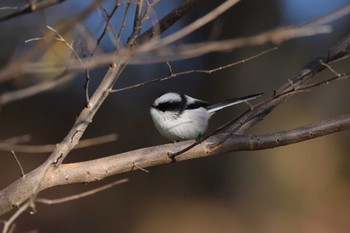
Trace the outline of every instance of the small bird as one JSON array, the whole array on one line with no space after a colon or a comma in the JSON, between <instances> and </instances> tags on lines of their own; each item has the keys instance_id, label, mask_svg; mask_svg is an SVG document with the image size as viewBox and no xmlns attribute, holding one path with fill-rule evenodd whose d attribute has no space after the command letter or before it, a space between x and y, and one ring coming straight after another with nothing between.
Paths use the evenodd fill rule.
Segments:
<instances>
[{"instance_id":1,"label":"small bird","mask_svg":"<svg viewBox=\"0 0 350 233\"><path fill-rule=\"evenodd\" d=\"M150 108L150 113L155 126L162 136L172 141L179 141L200 138L206 131L209 120L214 113L224 108L254 99L264 94L263 93L255 94L239 98L233 98L211 105L206 102L186 95L173 92L168 92L156 98Z\"/></svg>"}]
</instances>

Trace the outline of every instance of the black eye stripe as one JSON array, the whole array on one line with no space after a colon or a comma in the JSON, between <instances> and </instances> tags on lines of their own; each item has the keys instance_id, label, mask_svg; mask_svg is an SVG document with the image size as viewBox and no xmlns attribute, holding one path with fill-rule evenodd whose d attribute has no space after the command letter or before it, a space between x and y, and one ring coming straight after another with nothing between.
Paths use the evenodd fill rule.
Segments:
<instances>
[{"instance_id":1,"label":"black eye stripe","mask_svg":"<svg viewBox=\"0 0 350 233\"><path fill-rule=\"evenodd\" d=\"M182 111L184 107L184 106L182 102L163 102L165 103L160 103L156 106L153 106L157 109L164 112L165 111Z\"/></svg>"},{"instance_id":2,"label":"black eye stripe","mask_svg":"<svg viewBox=\"0 0 350 233\"><path fill-rule=\"evenodd\" d=\"M176 111L180 113L184 110L187 109L187 110L196 109L202 107L204 108L210 105L206 102L202 101L196 101L187 105L186 104L186 98L182 98L182 100L180 101L168 102L160 103L156 106L151 106L161 111Z\"/></svg>"},{"instance_id":3,"label":"black eye stripe","mask_svg":"<svg viewBox=\"0 0 350 233\"><path fill-rule=\"evenodd\" d=\"M186 106L186 109L196 109L201 107L205 108L205 107L209 106L209 103L202 101L196 101L192 103L191 103Z\"/></svg>"}]
</instances>

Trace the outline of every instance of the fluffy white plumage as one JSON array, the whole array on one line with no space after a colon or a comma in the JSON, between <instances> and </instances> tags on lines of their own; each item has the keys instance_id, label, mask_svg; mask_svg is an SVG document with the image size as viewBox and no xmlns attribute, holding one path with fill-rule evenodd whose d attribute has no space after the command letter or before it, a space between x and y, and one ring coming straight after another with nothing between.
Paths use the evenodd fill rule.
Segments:
<instances>
[{"instance_id":1,"label":"fluffy white plumage","mask_svg":"<svg viewBox=\"0 0 350 233\"><path fill-rule=\"evenodd\" d=\"M245 97L232 99L223 101L217 104L211 105L204 101L182 94L171 92L162 95L155 100L150 109L150 113L155 126L157 129L163 136L172 141L177 141L193 139L197 139L204 134L207 129L208 123L210 118L215 112L224 108L230 106L256 98L262 94L251 95Z\"/></svg>"}]
</instances>

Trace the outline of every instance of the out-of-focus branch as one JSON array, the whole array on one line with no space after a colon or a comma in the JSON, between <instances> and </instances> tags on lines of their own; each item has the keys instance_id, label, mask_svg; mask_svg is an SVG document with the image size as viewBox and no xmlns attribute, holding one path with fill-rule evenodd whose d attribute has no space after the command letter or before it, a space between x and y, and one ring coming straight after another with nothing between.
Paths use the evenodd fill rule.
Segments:
<instances>
[{"instance_id":1,"label":"out-of-focus branch","mask_svg":"<svg viewBox=\"0 0 350 233\"><path fill-rule=\"evenodd\" d=\"M122 180L118 180L111 183L94 189L89 191L74 195L62 198L55 199L37 198L35 201L35 202L49 205L56 204L60 204L66 202L75 200L92 195L105 190L113 187L127 182L129 180L127 179L120 179Z\"/></svg>"},{"instance_id":2,"label":"out-of-focus branch","mask_svg":"<svg viewBox=\"0 0 350 233\"><path fill-rule=\"evenodd\" d=\"M96 51L100 45L101 42L104 37L107 33L111 27L110 22L113 16L114 15L121 4L118 0L114 5L111 11L111 13L107 13L106 11L106 20L104 28L102 32L98 38L97 39L96 44L93 50L92 49L92 54L95 54Z\"/></svg>"},{"instance_id":3,"label":"out-of-focus branch","mask_svg":"<svg viewBox=\"0 0 350 233\"><path fill-rule=\"evenodd\" d=\"M134 40L140 35L142 27L142 16L143 6L144 0L138 0L137 2L135 14L134 19L133 29L132 33L129 38L127 43L132 47L134 44Z\"/></svg>"},{"instance_id":4,"label":"out-of-focus branch","mask_svg":"<svg viewBox=\"0 0 350 233\"><path fill-rule=\"evenodd\" d=\"M42 41L32 49L20 57L10 63L0 71L0 83L1 83L18 76L19 75L23 75L21 68L23 66L25 66L26 62L32 60L36 56L43 53L50 45L55 42L56 38L56 34L51 32L44 36L45 40ZM103 0L95 0L83 10L77 14L72 17L67 19L60 24L61 26L55 31L59 31L62 35L63 34L72 29L76 24L80 22L91 14L102 1Z\"/></svg>"},{"instance_id":5,"label":"out-of-focus branch","mask_svg":"<svg viewBox=\"0 0 350 233\"><path fill-rule=\"evenodd\" d=\"M219 41L204 42L172 46L158 49L154 54L152 50L150 54L147 53L141 54L131 62L135 64L142 63L155 63L162 62L167 60L172 61L186 59L196 57L213 52L228 52L241 47L262 45L268 43L279 44L287 40L290 40L296 38L312 36L331 32L331 27L326 25L316 26L312 27L306 26L291 26L279 28L253 36ZM152 59L148 58L152 55Z\"/></svg>"},{"instance_id":6,"label":"out-of-focus branch","mask_svg":"<svg viewBox=\"0 0 350 233\"><path fill-rule=\"evenodd\" d=\"M308 28L301 28L297 27L289 27L281 28L267 32L262 33L255 36L222 41L218 41L198 43L169 47L148 52L143 51L135 54L128 64L146 64L163 62L168 61L174 61L202 55L212 52L230 51L230 50L246 46L254 46L269 43L283 42L283 41L299 37L305 37L318 34L330 33L330 26L318 26L314 29ZM124 56L122 52L118 55L112 54L97 55L92 58L88 58L82 59L83 63L75 61L75 60L63 63L47 63L43 62L37 63L27 63L22 69L22 73L33 73L50 72L53 70L64 67L71 71L76 71L94 68L115 61Z\"/></svg>"},{"instance_id":7,"label":"out-of-focus branch","mask_svg":"<svg viewBox=\"0 0 350 233\"><path fill-rule=\"evenodd\" d=\"M74 75L66 75L66 71L64 71L52 80L44 81L38 83L28 87L17 90L6 92L0 95L0 106L2 106L10 103L16 101L36 95L46 91L51 90L65 83L74 77L72 76Z\"/></svg>"},{"instance_id":8,"label":"out-of-focus branch","mask_svg":"<svg viewBox=\"0 0 350 233\"><path fill-rule=\"evenodd\" d=\"M157 48L157 49L164 46L183 38L203 26L215 19L233 6L239 2L239 0L226 0L226 1L210 12L185 27L174 33L166 37L160 41L155 40L150 43L143 46L142 50L144 49L149 50L150 47Z\"/></svg>"},{"instance_id":9,"label":"out-of-focus branch","mask_svg":"<svg viewBox=\"0 0 350 233\"><path fill-rule=\"evenodd\" d=\"M26 143L30 141L31 140L31 136L27 134L27 135L16 136L14 137L8 138L4 140L1 140L0 143L7 144L15 144Z\"/></svg>"},{"instance_id":10,"label":"out-of-focus branch","mask_svg":"<svg viewBox=\"0 0 350 233\"><path fill-rule=\"evenodd\" d=\"M27 153L48 153L52 152L55 148L56 146L55 144L39 145L20 145L11 143L7 143L2 141L1 143L0 141L0 150L5 151L11 151ZM111 142L116 141L119 137L115 134L109 134L107 135L90 138L83 140L82 139L74 149L80 149L93 146Z\"/></svg>"},{"instance_id":11,"label":"out-of-focus branch","mask_svg":"<svg viewBox=\"0 0 350 233\"><path fill-rule=\"evenodd\" d=\"M20 8L18 7L17 6L15 11L11 13L0 17L0 22L3 21L11 19L15 17L21 16L27 14L43 10L51 6L59 4L67 0L40 0L32 1L34 0L29 0L26 5L25 5Z\"/></svg>"},{"instance_id":12,"label":"out-of-focus branch","mask_svg":"<svg viewBox=\"0 0 350 233\"><path fill-rule=\"evenodd\" d=\"M60 168L51 172L50 176L46 176L42 182L40 188L42 190L55 186L86 182L90 182L102 179L117 174L163 164L171 163L172 161L168 156L168 152L175 152L192 144L193 140L150 147L89 161L60 165ZM282 131L273 133L253 135L233 135L227 139L217 147L211 149L211 145L215 144L223 140L226 135L217 135L212 137L186 152L178 156L175 160L180 161L210 156L225 152L259 150L287 145L315 138L348 129L350 128L350 114L346 114L338 117L329 119L318 123L304 126L290 130ZM24 178L17 181L0 192L0 216L29 198L31 194L31 186L38 178L40 168L28 174Z\"/></svg>"},{"instance_id":13,"label":"out-of-focus branch","mask_svg":"<svg viewBox=\"0 0 350 233\"><path fill-rule=\"evenodd\" d=\"M302 37L313 36L319 34L330 33L331 27L327 25L320 25L320 22L328 22L332 19L336 19L350 13L350 7L346 7L345 11L341 9L331 14L333 17L329 18L329 16L321 17L307 24L277 28L268 32L264 32L254 36L221 41L205 42L159 48L155 50L150 46L142 47L143 51L134 54L132 60L127 62L130 64L143 64L170 61L189 58L203 55L212 52L228 51L245 46L255 46L270 43L278 44L286 40ZM70 72L75 72L94 68L111 63L119 59L129 55L119 52L117 56L114 52L109 54L104 54L86 58L81 61L75 60L71 60L64 62L57 63L43 62L38 63L28 62L21 66L16 66L16 73L20 69L20 73L42 73L51 72L60 68L65 68ZM136 38L132 46L136 43L142 42L144 37L148 37L150 32L146 31ZM152 27L152 30L156 30L157 27L161 28L167 26L172 26L165 19L161 25ZM5 72L0 74L0 81L12 74ZM189 12L191 5L190 3L184 12ZM193 0L195 2L201 0ZM161 32L165 30L158 30Z\"/></svg>"},{"instance_id":14,"label":"out-of-focus branch","mask_svg":"<svg viewBox=\"0 0 350 233\"><path fill-rule=\"evenodd\" d=\"M149 29L136 38L134 44L139 45L137 44L142 44L145 42L162 33L169 28L180 19L185 15L188 13L203 0L189 0L184 2L184 3L174 10L161 19L160 18L159 22L154 25Z\"/></svg>"}]
</instances>

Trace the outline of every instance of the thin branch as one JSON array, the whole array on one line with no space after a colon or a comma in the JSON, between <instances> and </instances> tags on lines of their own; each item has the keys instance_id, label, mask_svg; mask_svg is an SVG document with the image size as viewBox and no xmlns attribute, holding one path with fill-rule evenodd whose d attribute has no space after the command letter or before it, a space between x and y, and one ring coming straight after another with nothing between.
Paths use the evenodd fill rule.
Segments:
<instances>
[{"instance_id":1,"label":"thin branch","mask_svg":"<svg viewBox=\"0 0 350 233\"><path fill-rule=\"evenodd\" d=\"M7 233L9 229L15 220L25 211L29 208L31 208L35 211L35 202L34 202L41 188L45 177L47 173L50 169L52 167L48 166L44 166L43 169L39 169L37 175L38 175L33 182L32 184L31 182L31 187L28 191L28 195L27 200L6 222L5 220L4 224L3 233ZM19 206L19 203L12 203L12 207ZM22 177L22 181L26 181L26 177ZM1 196L0 199L2 198Z\"/></svg>"},{"instance_id":2,"label":"thin branch","mask_svg":"<svg viewBox=\"0 0 350 233\"><path fill-rule=\"evenodd\" d=\"M306 90L323 85L328 84L333 81L339 80L341 79L350 78L350 72L346 72L348 73L341 73L335 74L337 75L333 77L325 80L323 81L318 82L306 85L302 85L304 86L300 89L297 90Z\"/></svg>"},{"instance_id":3,"label":"thin branch","mask_svg":"<svg viewBox=\"0 0 350 233\"><path fill-rule=\"evenodd\" d=\"M312 36L318 34L329 33L332 27L325 25L316 25L313 20L310 25L306 24L284 27L259 34L255 36L240 38L229 40L197 43L165 48L157 50L157 53L150 53L151 46L144 46L144 53L135 54L132 61L129 61L129 64L143 64L167 61L170 61L203 55L203 54L216 51L228 51L239 47L248 46L255 46L270 42L275 43L280 43L283 41L299 37ZM118 60L122 57L128 54L118 53L118 57L115 53L111 53L84 59L84 66L73 60L65 63L48 63L44 62L36 63L26 63L26 66L23 66L21 72L24 73L32 73L49 72L62 66L72 71L77 71L100 66ZM139 36L139 39L148 34L147 31ZM2 73L0 76L0 81L3 75L11 75ZM316 20L322 21L323 17L321 17Z\"/></svg>"},{"instance_id":4,"label":"thin branch","mask_svg":"<svg viewBox=\"0 0 350 233\"><path fill-rule=\"evenodd\" d=\"M31 13L43 10L51 6L62 3L63 2L67 0L42 0L40 1L28 1L28 3L24 6L20 8L18 7L16 7L17 11L11 13L4 16L0 17L0 22L3 21L7 20L20 16Z\"/></svg>"},{"instance_id":5,"label":"thin branch","mask_svg":"<svg viewBox=\"0 0 350 233\"><path fill-rule=\"evenodd\" d=\"M124 91L143 86L158 82L164 81L173 78L184 75L187 75L195 73L201 73L205 74L210 75L213 73L226 69L231 68L234 66L248 62L273 51L278 49L275 46L274 48L268 49L263 51L259 53L236 62L233 62L226 65L207 70L203 69L204 70L189 70L185 71L177 72L174 73L171 67L169 62L167 62L170 71L168 75L164 77L160 78L152 79L154 80L147 81L126 87L112 90L109 92L114 93Z\"/></svg>"},{"instance_id":6,"label":"thin branch","mask_svg":"<svg viewBox=\"0 0 350 233\"><path fill-rule=\"evenodd\" d=\"M34 96L43 92L51 90L61 85L62 84L67 82L75 76L71 75L66 75L66 70L64 70L52 80L51 80L40 82L31 86L17 90L8 92L6 92L0 95L0 105L2 106L10 103L16 101L33 96Z\"/></svg>"},{"instance_id":7,"label":"thin branch","mask_svg":"<svg viewBox=\"0 0 350 233\"><path fill-rule=\"evenodd\" d=\"M62 198L55 199L37 198L35 201L35 202L49 205L56 204L60 204L66 202L75 200L92 195L105 190L124 183L128 182L128 179L126 178L124 179L118 180L106 185L96 188L92 190L88 191L78 194Z\"/></svg>"},{"instance_id":8,"label":"thin branch","mask_svg":"<svg viewBox=\"0 0 350 233\"><path fill-rule=\"evenodd\" d=\"M13 137L3 140L0 141L0 144L15 144L26 143L30 141L31 140L31 136L28 134L24 135L18 136Z\"/></svg>"},{"instance_id":9,"label":"thin branch","mask_svg":"<svg viewBox=\"0 0 350 233\"><path fill-rule=\"evenodd\" d=\"M335 75L339 77L341 77L341 74L340 74L334 70L331 66L325 63L321 60L319 60L320 64L321 64L327 68L329 70Z\"/></svg>"},{"instance_id":10,"label":"thin branch","mask_svg":"<svg viewBox=\"0 0 350 233\"><path fill-rule=\"evenodd\" d=\"M62 84L68 81L74 77L73 75L68 75L66 69L65 69L51 80L40 82L31 86L22 89L4 93L4 94L0 95L0 105L4 105L9 103L33 96L49 90L53 89ZM83 61L73 47L73 45L67 42L63 36L59 32L53 28L47 25L46 27L51 31L54 32L57 37L55 40L64 43L74 55L83 66ZM43 38L34 38L24 41L27 43L33 41L39 40L43 40Z\"/></svg>"},{"instance_id":11,"label":"thin branch","mask_svg":"<svg viewBox=\"0 0 350 233\"><path fill-rule=\"evenodd\" d=\"M12 150L11 152L16 162L20 169L21 173L21 177L25 177L25 174L22 166L14 151Z\"/></svg>"},{"instance_id":12,"label":"thin branch","mask_svg":"<svg viewBox=\"0 0 350 233\"><path fill-rule=\"evenodd\" d=\"M73 47L73 45L72 44L67 42L67 41L57 30L52 27L48 25L46 25L46 29L47 27L50 31L54 32L57 37L58 41L63 42L70 50L78 60L82 63L83 63L80 57Z\"/></svg>"},{"instance_id":13,"label":"thin branch","mask_svg":"<svg viewBox=\"0 0 350 233\"><path fill-rule=\"evenodd\" d=\"M16 6L13 7L7 6L3 7L0 7L0 11L12 10L16 10L19 8Z\"/></svg>"},{"instance_id":14,"label":"thin branch","mask_svg":"<svg viewBox=\"0 0 350 233\"><path fill-rule=\"evenodd\" d=\"M155 6L160 0L154 0L150 3L149 4L148 0L146 0L147 5L147 9L146 9L144 14L143 14L141 23L143 23L148 19L150 14L152 10Z\"/></svg>"},{"instance_id":15,"label":"thin branch","mask_svg":"<svg viewBox=\"0 0 350 233\"><path fill-rule=\"evenodd\" d=\"M53 151L56 147L56 144L38 145L19 145L7 143L0 142L0 150L5 151L13 151L27 153L49 153ZM80 149L93 146L107 143L115 141L119 138L116 134L109 134L107 135L101 136L87 139L83 140L80 141L74 149Z\"/></svg>"},{"instance_id":16,"label":"thin branch","mask_svg":"<svg viewBox=\"0 0 350 233\"><path fill-rule=\"evenodd\" d=\"M142 53L138 51L133 57L129 64L150 64L171 61L175 61L200 56L212 52L227 52L245 46L254 46L261 45L272 42L275 43L278 39L278 43L295 38L300 37L312 36L318 34L330 33L330 26L319 26L316 28L299 28L299 26L294 27L290 27L280 28L267 32L262 33L255 36L234 39L221 41L204 42L174 46L170 46L166 48L160 49L155 53L149 52ZM83 59L84 65L80 64L73 60L62 63L42 62L38 63L36 62L26 63L26 66L23 66L21 72L24 73L36 73L51 72L56 69L64 67L69 70L74 71L84 70L88 68L98 67L120 59L121 58L127 56L122 53L118 53L118 56L113 53L109 54L97 55L92 58Z\"/></svg>"},{"instance_id":17,"label":"thin branch","mask_svg":"<svg viewBox=\"0 0 350 233\"><path fill-rule=\"evenodd\" d=\"M4 226L2 232L3 233L8 233L15 220L25 211L29 208L31 204L30 202L27 202L21 206L8 220L4 222Z\"/></svg>"},{"instance_id":18,"label":"thin branch","mask_svg":"<svg viewBox=\"0 0 350 233\"><path fill-rule=\"evenodd\" d=\"M173 61L187 59L204 55L213 52L229 52L235 49L247 46L256 46L268 43L279 44L284 41L296 38L313 36L321 34L327 34L331 32L331 27L326 25L316 26L312 27L304 26L291 26L279 28L253 36L226 40L212 41L208 42L190 43L182 45L170 46L163 48L159 48L156 53L151 52L150 54L146 52L137 56L132 62L134 64L149 64L162 62L168 60ZM152 55L152 59L148 58Z\"/></svg>"},{"instance_id":19,"label":"thin branch","mask_svg":"<svg viewBox=\"0 0 350 233\"><path fill-rule=\"evenodd\" d=\"M327 14L322 17L315 20L310 21L305 24L307 24L311 26L314 25L324 25L335 21L349 14L350 12L350 4L348 4L343 6L338 8L338 9L331 12L332 13Z\"/></svg>"},{"instance_id":20,"label":"thin branch","mask_svg":"<svg viewBox=\"0 0 350 233\"><path fill-rule=\"evenodd\" d=\"M117 0L113 7L111 13L107 14L106 22L104 27L103 31L98 38L94 49L92 50L92 54L96 54L95 53L101 42L104 37L108 31L110 27L110 22L113 16L116 12L120 5L120 2L118 1Z\"/></svg>"},{"instance_id":21,"label":"thin branch","mask_svg":"<svg viewBox=\"0 0 350 233\"><path fill-rule=\"evenodd\" d=\"M200 3L204 0L189 0L187 1L186 1L181 5L161 19L160 19L158 23L157 23L149 29L147 30L138 37L136 39L134 43L137 45L143 44L145 42L151 39L156 35L159 35L165 31L169 28L180 19L187 14L193 9Z\"/></svg>"},{"instance_id":22,"label":"thin branch","mask_svg":"<svg viewBox=\"0 0 350 233\"><path fill-rule=\"evenodd\" d=\"M126 20L128 13L131 3L129 2L128 2L125 8L123 19L118 33L117 38L117 40L116 45L117 51L119 47L122 34L123 33L125 28Z\"/></svg>"},{"instance_id":23,"label":"thin branch","mask_svg":"<svg viewBox=\"0 0 350 233\"><path fill-rule=\"evenodd\" d=\"M130 46L133 46L134 44L135 39L140 35L142 27L142 13L144 0L137 0L137 3L135 12L133 29L132 33L128 40L127 44Z\"/></svg>"},{"instance_id":24,"label":"thin branch","mask_svg":"<svg viewBox=\"0 0 350 233\"><path fill-rule=\"evenodd\" d=\"M163 39L160 41L155 41L154 40L153 45L156 45L157 48L162 47L178 40L197 30L198 29L213 20L239 2L239 0L227 0L216 8L210 12L187 26ZM151 45L147 45L147 47L152 45L151 43Z\"/></svg>"},{"instance_id":25,"label":"thin branch","mask_svg":"<svg viewBox=\"0 0 350 233\"><path fill-rule=\"evenodd\" d=\"M47 33L47 36L44 36L45 40L37 44L34 48L29 51L25 53L20 57L16 58L16 60L10 63L0 71L0 83L13 78L19 75L23 75L20 67L25 66L25 62L32 60L36 55L44 53L56 39L55 35L51 33ZM73 28L76 24L84 19L89 16L92 11L94 11L98 4L99 4L104 0L96 0L92 1L90 5L80 12L73 17L67 19L60 23L59 30L63 34ZM61 68L63 67L58 67Z\"/></svg>"}]
</instances>

